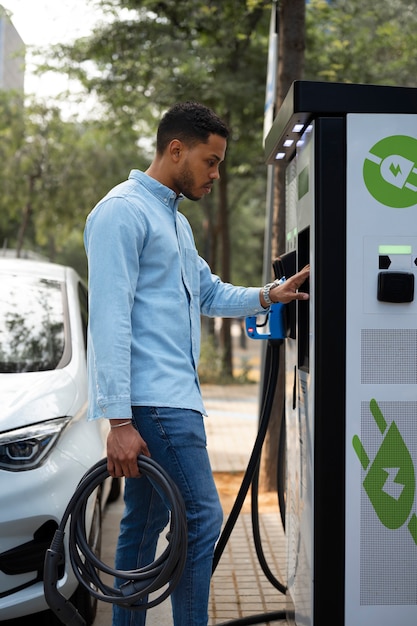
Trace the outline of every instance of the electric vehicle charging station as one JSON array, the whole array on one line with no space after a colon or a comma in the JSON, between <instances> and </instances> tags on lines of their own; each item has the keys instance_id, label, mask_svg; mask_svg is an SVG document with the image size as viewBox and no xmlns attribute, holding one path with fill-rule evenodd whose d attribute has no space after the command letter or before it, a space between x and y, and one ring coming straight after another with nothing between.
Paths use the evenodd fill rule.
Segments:
<instances>
[{"instance_id":1,"label":"electric vehicle charging station","mask_svg":"<svg viewBox=\"0 0 417 626\"><path fill-rule=\"evenodd\" d=\"M287 304L285 328L286 396L286 458L287 620L298 626L320 626L327 621L338 626L410 626L417 623L417 513L415 469L417 465L417 300L414 287L417 264L417 89L368 85L298 81L292 85L264 142L267 161L270 165L281 159L286 163L286 249L279 254L284 273L289 276L310 262L309 300Z\"/></svg>"}]
</instances>

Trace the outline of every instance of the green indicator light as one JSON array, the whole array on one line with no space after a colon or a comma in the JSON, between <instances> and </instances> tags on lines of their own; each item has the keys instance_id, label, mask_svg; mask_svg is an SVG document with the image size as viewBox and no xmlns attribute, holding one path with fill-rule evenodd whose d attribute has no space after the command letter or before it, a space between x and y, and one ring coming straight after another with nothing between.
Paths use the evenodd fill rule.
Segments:
<instances>
[{"instance_id":1,"label":"green indicator light","mask_svg":"<svg viewBox=\"0 0 417 626\"><path fill-rule=\"evenodd\" d=\"M379 255L403 255L412 253L412 249L411 245L379 245Z\"/></svg>"},{"instance_id":2,"label":"green indicator light","mask_svg":"<svg viewBox=\"0 0 417 626\"><path fill-rule=\"evenodd\" d=\"M297 228L292 229L294 230L288 232L286 236L288 242L292 238L297 236Z\"/></svg>"}]
</instances>

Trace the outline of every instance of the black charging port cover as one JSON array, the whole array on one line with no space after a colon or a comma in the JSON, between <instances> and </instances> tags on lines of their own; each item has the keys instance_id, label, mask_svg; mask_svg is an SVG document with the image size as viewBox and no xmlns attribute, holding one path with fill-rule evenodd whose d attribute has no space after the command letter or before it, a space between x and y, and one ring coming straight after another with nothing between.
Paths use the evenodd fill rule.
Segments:
<instances>
[{"instance_id":1,"label":"black charging port cover","mask_svg":"<svg viewBox=\"0 0 417 626\"><path fill-rule=\"evenodd\" d=\"M400 303L405 303L412 302L414 298L414 274L407 272L379 272L378 277L378 290L377 297L380 302Z\"/></svg>"}]
</instances>

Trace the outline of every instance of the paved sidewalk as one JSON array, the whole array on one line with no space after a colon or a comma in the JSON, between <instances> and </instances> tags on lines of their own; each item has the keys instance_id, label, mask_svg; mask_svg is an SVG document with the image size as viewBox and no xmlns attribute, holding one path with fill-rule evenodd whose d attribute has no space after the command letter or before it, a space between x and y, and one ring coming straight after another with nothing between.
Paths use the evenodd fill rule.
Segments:
<instances>
[{"instance_id":1,"label":"paved sidewalk","mask_svg":"<svg viewBox=\"0 0 417 626\"><path fill-rule=\"evenodd\" d=\"M285 609L285 596L272 586L263 573L257 559L252 534L250 513L243 512L239 517L212 578L209 611L209 626L213 626L244 617ZM214 474L219 472L240 473L246 469L257 433L259 397L259 385L255 383L246 385L218 386L203 386L203 395L208 414L206 425L208 448ZM280 582L285 569L285 541L277 505L276 511L261 513L260 522L262 545L268 565ZM118 526L122 508L122 499L109 506L104 519L105 535L102 558L104 562L112 563ZM148 612L147 626L172 626L170 603L169 599ZM100 602L94 626L111 626L111 605Z\"/></svg>"},{"instance_id":2,"label":"paved sidewalk","mask_svg":"<svg viewBox=\"0 0 417 626\"><path fill-rule=\"evenodd\" d=\"M238 519L212 578L209 611L209 626L244 617L281 610L285 610L285 597L267 580L257 559L252 533L251 513L241 513ZM208 413L206 425L208 448L214 474L218 472L245 472L251 454L257 433L259 410L259 385L215 387L207 386L202 390ZM279 581L283 582L281 570L285 571L285 540L277 504L276 512L260 513L260 523L262 546L268 566Z\"/></svg>"}]
</instances>

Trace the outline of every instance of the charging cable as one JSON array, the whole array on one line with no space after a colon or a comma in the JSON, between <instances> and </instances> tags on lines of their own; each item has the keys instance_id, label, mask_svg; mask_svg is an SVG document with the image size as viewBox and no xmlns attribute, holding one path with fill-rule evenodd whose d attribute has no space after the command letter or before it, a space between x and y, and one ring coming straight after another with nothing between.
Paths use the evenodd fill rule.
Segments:
<instances>
[{"instance_id":1,"label":"charging cable","mask_svg":"<svg viewBox=\"0 0 417 626\"><path fill-rule=\"evenodd\" d=\"M266 371L268 375L265 380L258 432L244 476L233 506L216 546L213 562L213 574L217 566L235 525L248 492L251 487L251 512L253 539L258 560L266 577L273 586L284 595L286 591L286 586L274 576L269 567L263 551L260 532L258 504L258 486L260 459L263 445L271 416L280 363L280 347L283 341L277 340L269 340L267 344L266 362L267 366ZM249 616L216 625L219 626L246 626L284 620L288 617L286 611L277 611ZM281 438L283 433L281 428Z\"/></svg>"},{"instance_id":2,"label":"charging cable","mask_svg":"<svg viewBox=\"0 0 417 626\"><path fill-rule=\"evenodd\" d=\"M85 516L88 498L101 483L109 476L106 459L101 460L85 474L69 502L49 548L45 554L44 585L45 598L49 606L61 621L68 626L86 626L86 622L74 606L60 593L57 585L59 577L59 568L65 560L64 539L66 525L69 520L69 552L72 568L79 583L85 587L92 596L102 601L120 605L131 610L147 610L164 601L172 592L178 583L184 569L187 550L187 525L184 501L176 485L166 472L154 460L139 454L138 464L141 474L152 482L165 495L171 510L170 528L167 535L168 545L159 558L149 565L137 570L129 571L116 570L101 562L90 548L86 535ZM119 589L104 584L100 577L100 572L126 580ZM148 594L158 591L166 587L155 599L148 600Z\"/></svg>"}]
</instances>

